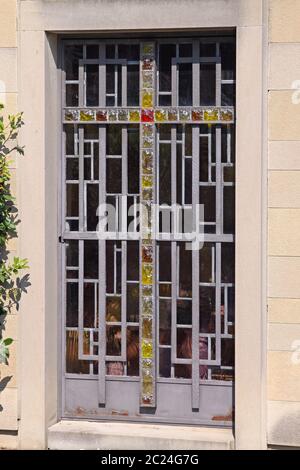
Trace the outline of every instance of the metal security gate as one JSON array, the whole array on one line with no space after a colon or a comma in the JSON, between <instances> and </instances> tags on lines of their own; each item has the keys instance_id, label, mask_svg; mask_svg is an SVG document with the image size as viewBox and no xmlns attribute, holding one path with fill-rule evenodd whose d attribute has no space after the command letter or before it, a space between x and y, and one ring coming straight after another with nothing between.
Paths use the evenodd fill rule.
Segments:
<instances>
[{"instance_id":1,"label":"metal security gate","mask_svg":"<svg viewBox=\"0 0 300 470\"><path fill-rule=\"evenodd\" d=\"M63 40L63 108L62 217L61 242L64 286L62 296L63 326L63 415L67 417L223 425L231 425L233 417L234 320L235 212L234 174L235 151L234 116L235 86L235 39L229 36L219 37L210 36L178 39L169 38L150 40Z\"/></svg>"}]
</instances>

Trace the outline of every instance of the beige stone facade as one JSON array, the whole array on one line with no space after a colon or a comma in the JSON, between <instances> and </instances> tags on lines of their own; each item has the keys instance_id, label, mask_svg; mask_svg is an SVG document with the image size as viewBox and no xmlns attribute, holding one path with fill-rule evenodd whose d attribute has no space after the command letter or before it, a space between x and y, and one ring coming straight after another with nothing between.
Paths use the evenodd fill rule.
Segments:
<instances>
[{"instance_id":1,"label":"beige stone facade","mask_svg":"<svg viewBox=\"0 0 300 470\"><path fill-rule=\"evenodd\" d=\"M268 88L269 115L268 158L269 176L268 174L269 198L268 225L269 229L268 242L269 271L268 282L268 377L268 415L269 443L285 445L299 445L300 375L299 359L297 353L300 325L300 260L299 255L300 233L297 227L299 223L300 192L299 155L297 149L299 142L299 128L300 108L293 98L295 83L300 77L299 53L300 37L298 25L300 16L300 2L296 0L271 0L269 7L269 65Z\"/></svg>"},{"instance_id":2,"label":"beige stone facade","mask_svg":"<svg viewBox=\"0 0 300 470\"><path fill-rule=\"evenodd\" d=\"M18 196L22 223L19 241L12 244L10 251L29 258L32 286L19 314L11 314L5 326L5 334L15 338L9 366L0 366L0 383L6 377L11 377L4 389L0 389L0 447L43 448L47 446L47 428L60 420L57 369L57 321L52 309L57 300L57 265L55 259L56 227L47 225L50 216L56 219L56 163L48 158L57 148L55 119L60 119L56 95L55 58L53 52L57 44L57 34L62 32L127 31L154 29L191 29L236 27L238 44L237 104L238 110L237 167L237 276L240 281L237 296L237 308L244 313L237 320L236 387L236 448L265 448L269 445L300 446L300 89L300 0L164 0L152 2L93 0L0 0L0 100L5 102L7 113L24 110L26 125L21 139L26 146L26 159L13 167L13 185ZM250 228L248 213L254 214ZM170 14L170 3L177 5ZM121 14L114 15L116 7ZM67 14L71 7L74 15Z\"/></svg>"}]
</instances>

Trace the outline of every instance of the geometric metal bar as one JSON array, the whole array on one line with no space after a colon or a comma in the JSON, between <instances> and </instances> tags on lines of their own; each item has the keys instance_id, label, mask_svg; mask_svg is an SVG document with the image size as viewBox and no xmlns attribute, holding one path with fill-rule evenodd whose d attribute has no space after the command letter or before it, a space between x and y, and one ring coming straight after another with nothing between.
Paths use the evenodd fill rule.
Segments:
<instances>
[{"instance_id":1,"label":"geometric metal bar","mask_svg":"<svg viewBox=\"0 0 300 470\"><path fill-rule=\"evenodd\" d=\"M100 59L99 66L99 106L104 107L105 107L106 103L106 66L104 65L105 55L105 46L102 42L99 46L99 61Z\"/></svg>"},{"instance_id":2,"label":"geometric metal bar","mask_svg":"<svg viewBox=\"0 0 300 470\"><path fill-rule=\"evenodd\" d=\"M199 347L200 318L199 283L199 250L194 247L192 254L192 323L193 327L192 332L192 408L198 411L200 404L199 386L200 374L199 370L200 368L200 345ZM192 130L192 153L193 157L192 162L192 193L193 215L193 230L196 235L199 231L199 222L197 213L199 206L199 149L200 143L199 126L194 126Z\"/></svg>"},{"instance_id":3,"label":"geometric metal bar","mask_svg":"<svg viewBox=\"0 0 300 470\"><path fill-rule=\"evenodd\" d=\"M200 321L199 277L199 250L194 248L192 255L192 326L193 324L192 336L192 410L198 410L200 405L200 348L199 343ZM198 209L199 201L199 177L200 157L199 153L200 147L200 131L199 126L193 126L192 131L192 196L193 218L193 231L197 234L199 230L199 222L197 214L195 213ZM199 59L200 55L199 45L199 41L193 41L193 102L193 106L198 106L200 103L200 63Z\"/></svg>"},{"instance_id":4,"label":"geometric metal bar","mask_svg":"<svg viewBox=\"0 0 300 470\"><path fill-rule=\"evenodd\" d=\"M177 288L178 284L179 258L177 255L177 243L173 242L171 245L171 295L172 299L171 304L171 359L173 365L177 358L177 294L178 296ZM176 154L177 146L176 142L177 136L177 126L173 125L171 129L171 207L175 207L177 200L177 173ZM177 211L172 211L172 219L170 222L171 233L178 231L178 217ZM177 64L172 65L172 80L173 78L173 68L174 66L176 71Z\"/></svg>"},{"instance_id":5,"label":"geometric metal bar","mask_svg":"<svg viewBox=\"0 0 300 470\"><path fill-rule=\"evenodd\" d=\"M103 407L106 402L106 362L124 362L123 375L119 380L140 381L140 406L154 408L156 404L156 382L170 379L156 377L156 352L161 348L171 348L171 377L176 384L183 380L191 385L192 410L199 410L200 402L201 365L218 366L222 369L232 369L221 365L222 347L222 338L232 338L231 298L229 298L233 284L221 280L221 252L223 243L234 242L234 234L224 234L223 186L234 186L233 181L224 182L223 170L233 166L231 151L232 137L231 132L235 119L234 106L222 106L222 85L234 84L235 80L222 80L222 71L220 39L214 38L215 50L212 57L200 57L200 40L196 38L189 40L193 47L193 54L176 43L176 56L171 59L171 91L155 92L155 42L144 40L140 45L140 61L118 59L119 48L115 47L115 59L106 59L107 45L110 41L96 41L99 46L99 58L87 59L87 41L83 46L83 60L77 61L78 79L64 81L70 92L72 84L78 95L78 106L63 106L63 122L70 128L74 126L77 142L74 151L69 151L68 165L73 154L79 158L79 176L73 180L62 179L68 184L78 184L79 212L64 218L62 234L65 240L78 240L79 253L78 278L78 360L98 361L98 402ZM195 213L199 200L200 186L204 196L210 198L210 190L215 196L216 220L204 223L207 230L203 237L204 242L213 243L212 276L205 282L200 282L200 265L204 260L198 250L192 250L192 294L189 298L192 305L192 323L188 325L181 324L177 326L177 300L188 300L181 297L179 290L179 259L177 255L178 243L183 240L177 230L177 220L173 220L173 232L167 237L161 238L159 233L153 241L153 233L149 234L153 220L142 217L140 223L140 234L127 234L127 225L122 227L121 244L117 256L122 252L121 271L121 292L106 294L106 240L116 240L118 235L113 231L106 234L105 240L99 238L98 232L89 230L87 224L87 183L99 184L99 204L106 202L106 125L110 124L119 124L122 128L122 155L112 155L108 158L122 158L122 205L128 193L127 156L127 124L138 124L140 128L140 201L150 208L155 201L155 184L159 178L155 155L154 143L157 124L171 124L171 138L171 200L172 206L179 202L185 205L185 197L181 202L177 197L177 146L182 145L182 194L185 195L184 185L192 184L192 205L194 225L196 220ZM159 304L159 296L155 293L159 280L157 276L156 244L160 239L171 242L171 316L171 345L159 345L159 330L155 325ZM137 282L127 280L127 240L139 240L140 275L139 298L139 322L127 322L127 282ZM215 64L215 105L200 106L200 62ZM139 326L140 365L138 378L127 377L127 337L126 328ZM85 240L98 240L99 270L98 282L84 279L84 250ZM192 64L192 106L179 106L178 84L179 64ZM127 65L140 64L140 104L129 108L127 100ZM98 285L98 299L94 299L94 308L97 319L92 328L84 328L84 295L85 281ZM86 107L86 69L93 64L98 65L99 100L96 106ZM106 355L106 326L122 327L121 356ZM203 333L201 323L199 286L208 288L210 300L214 297L214 307L209 310L210 319L216 318ZM117 322L106 322L106 298L111 295L121 297L121 319ZM187 329L192 338L192 352L185 359L177 357L177 339L181 328ZM92 173L84 181L84 163L93 164L94 151L99 140L99 178ZM106 94L106 65L115 66L115 92ZM174 368L177 364L192 366L192 380L176 378ZM192 152L185 153L185 124L190 124L192 128ZM99 138L84 138L84 126L91 124L99 129ZM199 182L200 150L208 145L208 168L206 172L206 161L201 162L202 176ZM171 106L159 106L155 99L162 95L171 95ZM205 359L200 358L200 339L207 342L208 351ZM115 107L106 107L107 96L115 96ZM207 381L219 383L211 378L218 375L210 366ZM192 177L190 182L183 172L192 163ZM86 141L92 149L84 159L84 147ZM227 150L222 156L222 136L226 138ZM92 339L89 352L85 347L88 333ZM202 140L200 145L200 125L209 129L201 135ZM177 126L183 128L182 137L177 137ZM95 374L92 362L89 366L90 374ZM70 223L70 230L66 232L65 221ZM98 344L98 354L94 355L94 347ZM206 38L203 43L210 44L211 38ZM117 98L121 88L122 100ZM93 336L98 330L98 341ZM118 379L109 373L111 380ZM192 229L198 233L199 226ZM216 330L211 332L213 322ZM220 310L224 302L224 313ZM118 80L123 82L118 88ZM76 270L69 267L68 272ZM222 329L224 314L224 332ZM71 331L77 328L66 328Z\"/></svg>"},{"instance_id":6,"label":"geometric metal bar","mask_svg":"<svg viewBox=\"0 0 300 470\"><path fill-rule=\"evenodd\" d=\"M127 242L122 240L121 245L122 249L121 254L121 294L122 292L121 301L121 320L122 324L121 331L121 360L127 363L126 355L127 345L126 325L127 317L127 267ZM128 133L127 127L123 126L121 131L122 147L122 188L121 211L122 234L127 232L127 209L128 200L127 202L128 184L128 162L127 151L128 143L127 141ZM123 67L122 70L122 86L124 81L123 78ZM123 99L127 96L123 94Z\"/></svg>"},{"instance_id":7,"label":"geometric metal bar","mask_svg":"<svg viewBox=\"0 0 300 470\"><path fill-rule=\"evenodd\" d=\"M99 261L98 298L98 381L98 406L105 406L106 400L106 383L105 379L106 373L106 365L105 361L106 355L106 241L103 239L99 239ZM99 126L99 206L105 203L106 197L106 130L104 126ZM99 106L105 106L106 102L106 68L103 64L105 57L105 46L103 43L99 45L99 57L100 61L99 66Z\"/></svg>"},{"instance_id":8,"label":"geometric metal bar","mask_svg":"<svg viewBox=\"0 0 300 470\"><path fill-rule=\"evenodd\" d=\"M216 44L217 48L216 55L217 53L216 72L216 104L217 106L221 106L221 86L222 80L221 73L222 69L220 53L220 43L218 43Z\"/></svg>"},{"instance_id":9,"label":"geometric metal bar","mask_svg":"<svg viewBox=\"0 0 300 470\"><path fill-rule=\"evenodd\" d=\"M217 243L216 246L216 287L215 310L215 322L216 344L216 357L215 361L217 365L221 365L221 243Z\"/></svg>"},{"instance_id":10,"label":"geometric metal bar","mask_svg":"<svg viewBox=\"0 0 300 470\"><path fill-rule=\"evenodd\" d=\"M84 323L84 314L83 316L84 308L84 271L83 273L84 267L84 240L79 240L79 276L78 283L79 281L78 288L78 308L79 306L78 315L78 359L84 359L83 348Z\"/></svg>"},{"instance_id":11,"label":"geometric metal bar","mask_svg":"<svg viewBox=\"0 0 300 470\"><path fill-rule=\"evenodd\" d=\"M78 329L79 327L78 336L78 355L79 359L83 359L84 354L83 351L84 322L83 316L84 306L84 241L80 240L79 243L79 283L78 290L79 310ZM81 127L79 127L79 231L84 230L84 206L85 202L84 193L84 129Z\"/></svg>"},{"instance_id":12,"label":"geometric metal bar","mask_svg":"<svg viewBox=\"0 0 300 470\"><path fill-rule=\"evenodd\" d=\"M84 129L80 125L79 130L79 231L85 230L84 229L84 214L85 210L84 185Z\"/></svg>"},{"instance_id":13,"label":"geometric metal bar","mask_svg":"<svg viewBox=\"0 0 300 470\"><path fill-rule=\"evenodd\" d=\"M171 70L171 84L172 88L171 103L172 107L174 107L178 106L178 72L177 74L178 69L176 57L172 59ZM178 54L178 47L176 47L176 54Z\"/></svg>"},{"instance_id":14,"label":"geometric metal bar","mask_svg":"<svg viewBox=\"0 0 300 470\"><path fill-rule=\"evenodd\" d=\"M91 240L98 240L99 238L97 232L76 232L65 231L63 234L63 240L78 240L82 239ZM230 243L234 242L234 234L214 234L206 233L202 235L204 242L212 242L210 243L219 242ZM167 241L183 241L184 237L180 236L180 233L177 237L173 235L167 236L164 232L163 237L158 233L157 239ZM115 240L116 237L115 232L107 232L106 237L107 240ZM139 240L139 235L136 235L132 232L128 237L129 240ZM187 239L190 240L190 237ZM127 237L124 238L127 239Z\"/></svg>"},{"instance_id":15,"label":"geometric metal bar","mask_svg":"<svg viewBox=\"0 0 300 470\"><path fill-rule=\"evenodd\" d=\"M199 41L197 40L193 40L193 58L192 63L193 89L192 93L193 99L193 107L198 107L200 104L200 92L201 94L200 87L200 59L199 61L200 54Z\"/></svg>"},{"instance_id":16,"label":"geometric metal bar","mask_svg":"<svg viewBox=\"0 0 300 470\"><path fill-rule=\"evenodd\" d=\"M99 406L104 406L106 402L106 382L105 384L106 368L105 360L106 354L106 242L104 238L99 240L99 291L98 334L99 347L98 348L98 400ZM104 204L106 200L106 130L104 126L100 126L99 131L99 205Z\"/></svg>"},{"instance_id":17,"label":"geometric metal bar","mask_svg":"<svg viewBox=\"0 0 300 470\"><path fill-rule=\"evenodd\" d=\"M222 142L221 127L217 126L215 131L216 133L216 234L223 234L223 206L222 202L223 198L222 183L222 171L221 154Z\"/></svg>"}]
</instances>

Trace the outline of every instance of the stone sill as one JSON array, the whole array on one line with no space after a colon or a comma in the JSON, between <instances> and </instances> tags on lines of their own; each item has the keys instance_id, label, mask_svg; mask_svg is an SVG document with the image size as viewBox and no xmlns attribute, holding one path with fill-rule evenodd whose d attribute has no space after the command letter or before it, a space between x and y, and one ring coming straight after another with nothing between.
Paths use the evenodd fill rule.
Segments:
<instances>
[{"instance_id":1,"label":"stone sill","mask_svg":"<svg viewBox=\"0 0 300 470\"><path fill-rule=\"evenodd\" d=\"M51 426L48 430L48 448L52 450L170 450L234 450L234 438L231 429L222 429L185 426L156 425L152 424L122 423L102 422L67 420L63 420Z\"/></svg>"}]
</instances>

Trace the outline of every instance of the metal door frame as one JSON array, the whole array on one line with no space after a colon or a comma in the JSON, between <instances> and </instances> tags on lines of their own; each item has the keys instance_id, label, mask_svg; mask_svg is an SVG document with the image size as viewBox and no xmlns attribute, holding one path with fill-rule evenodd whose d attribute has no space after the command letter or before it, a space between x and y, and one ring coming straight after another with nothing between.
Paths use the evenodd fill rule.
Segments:
<instances>
[{"instance_id":1,"label":"metal door frame","mask_svg":"<svg viewBox=\"0 0 300 470\"><path fill-rule=\"evenodd\" d=\"M217 242L217 246L219 246L219 251L221 241L233 241L233 236L226 236L224 240L221 236L217 237L221 234L220 229L218 229L215 237L206 236L207 241L213 240ZM193 153L199 154L199 147L197 151L199 137L199 126L194 125L193 130ZM156 42L166 42L170 43L170 42L179 44L180 42L184 42L188 41L191 42L194 38L173 38L171 37L169 38L160 39ZM136 43L142 41L137 38L135 39L123 39L119 41L117 40L99 40L99 43L105 44L107 41L108 43L117 42L115 43L122 41L122 43L128 43L126 42L132 43L132 42ZM199 368L193 361L193 377L197 378L197 370L199 376ZM95 39L87 40L78 40L78 43L82 44L83 42L87 44L90 43L95 43ZM157 382L162 382L173 383L172 379L162 379L156 378ZM197 200L197 196L194 195L198 193L197 192L196 186L199 186L193 182L194 187L193 196L193 200ZM199 275L199 268L198 269L198 273L193 277L194 281L194 285L193 287L197 285L197 279ZM195 174L198 174L197 168L199 164L195 158L194 166ZM221 130L219 127L217 133L217 138L220 143L221 135ZM196 383L191 379L181 379L186 383ZM63 362L63 370L65 370L65 355L64 353L62 358ZM174 93L172 93L172 102L173 106L176 106L175 103ZM63 193L64 195L64 191L62 191L62 208L65 204ZM64 295L62 295L62 299L63 307L62 311L64 312L64 301L65 303ZM63 273L65 272L64 256L62 262L63 269ZM65 312L62 316L63 318L63 332L65 327L64 324ZM64 170L62 170L62 181L65 181L64 174ZM194 400L195 398L196 402L199 398L196 391ZM193 105L199 107L199 102L194 102ZM221 307L220 306L220 299L217 300L217 306ZM180 379L175 379L175 383L180 383ZM216 106L221 106L221 103L217 101ZM221 200L221 195L220 193L218 198L217 196L217 200ZM195 339L193 339L193 348L195 348ZM103 126L99 125L100 133L102 128L103 130ZM214 41L218 39L224 39L220 38L213 37ZM65 282L65 273L63 276L63 282ZM93 237L86 236L88 237L85 239L92 239ZM76 237L71 236L70 239L76 239ZM81 375L80 379L84 379L89 377L82 377ZM207 385L214 383L210 381L209 383L206 382ZM107 380L112 380L115 378L111 377ZM124 381L128 380L125 376L123 379ZM139 379L131 378L129 380L137 380ZM72 44L76 43L76 39L75 41L69 41L73 43ZM218 81L221 86L220 76ZM216 157L221 159L220 154ZM65 354L65 349L63 345L63 351ZM228 41L228 36L224 38ZM158 90L156 93L156 98L158 95ZM220 149L220 144L216 147ZM156 417L155 421L160 421ZM109 417L109 419L114 419L113 417ZM221 170L221 166L219 166L220 172ZM219 357L220 351L217 353ZM218 256L220 257L220 251L219 252ZM63 162L62 163L62 167L64 167ZM220 331L220 324L219 326L219 333ZM219 96L217 99L220 99L220 95ZM104 356L101 357L105 360ZM78 125L80 129L80 124L78 124ZM195 314L193 318L196 318ZM63 342L65 346L65 341L63 341ZM219 384L218 380L217 382L218 386ZM120 417L115 419L121 419ZM193 67L195 65L193 62ZM219 176L221 179L221 174ZM71 375L70 373L66 375ZM64 90L64 87L61 88ZM98 140L101 142L101 139ZM222 220L222 217L219 219ZM117 378L120 380L120 377ZM199 99L199 97L195 100ZM199 392L199 386L198 389ZM140 160L141 162L141 157ZM157 283L157 278L156 281ZM64 378L63 381L64 383ZM218 97L218 93L217 96Z\"/></svg>"}]
</instances>

